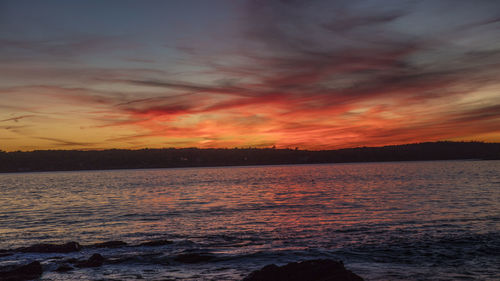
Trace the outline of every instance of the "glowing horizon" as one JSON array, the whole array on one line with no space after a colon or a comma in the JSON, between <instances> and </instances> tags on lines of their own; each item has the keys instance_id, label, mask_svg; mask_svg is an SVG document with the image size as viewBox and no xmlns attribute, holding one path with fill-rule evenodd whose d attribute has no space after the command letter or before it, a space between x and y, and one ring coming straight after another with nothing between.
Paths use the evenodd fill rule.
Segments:
<instances>
[{"instance_id":1,"label":"glowing horizon","mask_svg":"<svg viewBox=\"0 0 500 281\"><path fill-rule=\"evenodd\" d=\"M493 1L389 1L219 1L89 1L81 2L51 1L0 1L0 151L58 149L127 149L181 147L217 148L258 147L296 148L314 150L367 146L378 146L443 140L500 142L500 4Z\"/></svg>"}]
</instances>

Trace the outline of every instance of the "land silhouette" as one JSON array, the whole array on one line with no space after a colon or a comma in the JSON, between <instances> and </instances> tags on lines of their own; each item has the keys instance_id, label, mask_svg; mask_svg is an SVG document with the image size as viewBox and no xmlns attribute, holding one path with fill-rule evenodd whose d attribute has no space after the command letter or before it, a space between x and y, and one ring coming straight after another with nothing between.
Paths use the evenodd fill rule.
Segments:
<instances>
[{"instance_id":1,"label":"land silhouette","mask_svg":"<svg viewBox=\"0 0 500 281\"><path fill-rule=\"evenodd\" d=\"M20 151L12 152L0 151L0 172L53 171L88 170L157 168L225 166L260 165L332 163L361 162L409 161L474 159L483 160L491 160L500 159L500 143L468 142L458 142L442 141L377 147L362 147L332 150L315 151L295 149L258 148L240 148L226 149L218 148L210 149L188 148L146 149L135 150L117 149L84 151L80 150L40 150L25 152Z\"/></svg>"}]
</instances>

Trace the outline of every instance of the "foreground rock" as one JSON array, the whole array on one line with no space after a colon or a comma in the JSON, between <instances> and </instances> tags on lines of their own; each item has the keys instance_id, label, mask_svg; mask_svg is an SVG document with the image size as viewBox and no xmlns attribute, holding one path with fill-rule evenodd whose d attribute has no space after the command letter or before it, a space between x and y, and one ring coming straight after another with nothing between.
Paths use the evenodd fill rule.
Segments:
<instances>
[{"instance_id":1,"label":"foreground rock","mask_svg":"<svg viewBox=\"0 0 500 281\"><path fill-rule=\"evenodd\" d=\"M74 268L66 264L63 264L61 265L54 271L59 272L67 272L73 270Z\"/></svg>"},{"instance_id":2,"label":"foreground rock","mask_svg":"<svg viewBox=\"0 0 500 281\"><path fill-rule=\"evenodd\" d=\"M155 241L150 241L139 244L139 246L149 246L147 247L161 246L171 244L173 243L173 241L167 240L153 240Z\"/></svg>"},{"instance_id":3,"label":"foreground rock","mask_svg":"<svg viewBox=\"0 0 500 281\"><path fill-rule=\"evenodd\" d=\"M198 263L209 261L215 258L213 255L204 253L188 253L184 254L180 254L173 259L178 262L187 263L189 264Z\"/></svg>"},{"instance_id":4,"label":"foreground rock","mask_svg":"<svg viewBox=\"0 0 500 281\"><path fill-rule=\"evenodd\" d=\"M102 265L105 260L105 259L102 255L98 254L94 254L87 260L81 261L76 263L76 266L80 268L94 267L98 267Z\"/></svg>"},{"instance_id":5,"label":"foreground rock","mask_svg":"<svg viewBox=\"0 0 500 281\"><path fill-rule=\"evenodd\" d=\"M69 243L61 244L37 244L27 247L18 248L17 251L21 252L30 253L67 253L79 251L81 250L81 246L79 243L75 242L67 242Z\"/></svg>"},{"instance_id":6,"label":"foreground rock","mask_svg":"<svg viewBox=\"0 0 500 281\"><path fill-rule=\"evenodd\" d=\"M12 269L5 271L0 271L0 281L19 281L37 279L42 275L43 271L41 264L37 261L32 262L32 263L25 265Z\"/></svg>"},{"instance_id":7,"label":"foreground rock","mask_svg":"<svg viewBox=\"0 0 500 281\"><path fill-rule=\"evenodd\" d=\"M121 241L108 241L106 242L98 243L90 245L89 247L94 248L114 248L123 247L129 245L125 242Z\"/></svg>"},{"instance_id":8,"label":"foreground rock","mask_svg":"<svg viewBox=\"0 0 500 281\"><path fill-rule=\"evenodd\" d=\"M245 281L364 281L361 277L353 273L345 268L342 262L328 259L319 259L317 260L309 260L307 261L290 263L284 266L279 267L273 264L268 265L261 269L253 272L242 280Z\"/></svg>"}]
</instances>

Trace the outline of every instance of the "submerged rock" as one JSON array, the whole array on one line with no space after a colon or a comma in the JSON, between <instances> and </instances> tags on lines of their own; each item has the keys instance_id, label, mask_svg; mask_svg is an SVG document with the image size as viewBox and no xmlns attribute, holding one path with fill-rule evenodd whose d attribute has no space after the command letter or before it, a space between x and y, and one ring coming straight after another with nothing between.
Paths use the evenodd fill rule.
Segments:
<instances>
[{"instance_id":1,"label":"submerged rock","mask_svg":"<svg viewBox=\"0 0 500 281\"><path fill-rule=\"evenodd\" d=\"M187 263L198 263L207 261L211 260L215 258L213 255L204 253L188 253L184 254L180 254L173 259L178 262Z\"/></svg>"},{"instance_id":2,"label":"submerged rock","mask_svg":"<svg viewBox=\"0 0 500 281\"><path fill-rule=\"evenodd\" d=\"M167 240L153 240L155 241L150 241L139 244L139 246L161 246L171 244L173 243L173 241Z\"/></svg>"},{"instance_id":3,"label":"submerged rock","mask_svg":"<svg viewBox=\"0 0 500 281\"><path fill-rule=\"evenodd\" d=\"M63 262L72 263L73 264L78 262L78 259L74 258L71 258L67 259Z\"/></svg>"},{"instance_id":4,"label":"submerged rock","mask_svg":"<svg viewBox=\"0 0 500 281\"><path fill-rule=\"evenodd\" d=\"M55 271L60 272L67 272L73 270L74 268L66 264L62 264L64 265L60 265Z\"/></svg>"},{"instance_id":5,"label":"submerged rock","mask_svg":"<svg viewBox=\"0 0 500 281\"><path fill-rule=\"evenodd\" d=\"M37 279L42 275L43 271L41 264L37 260L29 264L25 265L12 269L4 271L0 271L0 280L5 281L19 281Z\"/></svg>"},{"instance_id":6,"label":"submerged rock","mask_svg":"<svg viewBox=\"0 0 500 281\"><path fill-rule=\"evenodd\" d=\"M98 267L102 265L105 260L105 259L102 255L98 254L94 254L87 260L81 261L76 263L76 266L81 268L90 267Z\"/></svg>"},{"instance_id":7,"label":"submerged rock","mask_svg":"<svg viewBox=\"0 0 500 281\"><path fill-rule=\"evenodd\" d=\"M2 249L0 249L0 257L2 257L9 256L13 254L12 252L13 252L12 250Z\"/></svg>"},{"instance_id":8,"label":"submerged rock","mask_svg":"<svg viewBox=\"0 0 500 281\"><path fill-rule=\"evenodd\" d=\"M363 279L359 276L346 269L341 261L336 261L328 259L318 259L299 262L295 262L279 267L273 264L266 266L259 270L253 272L242 280L245 281L363 281Z\"/></svg>"},{"instance_id":9,"label":"submerged rock","mask_svg":"<svg viewBox=\"0 0 500 281\"><path fill-rule=\"evenodd\" d=\"M90 245L89 247L96 248L114 248L126 246L129 245L125 242L121 241L108 241L106 242L98 243Z\"/></svg>"},{"instance_id":10,"label":"submerged rock","mask_svg":"<svg viewBox=\"0 0 500 281\"><path fill-rule=\"evenodd\" d=\"M80 243L74 242L67 242L69 243L61 244L37 244L27 247L18 248L17 251L28 253L66 253L80 251L81 247Z\"/></svg>"}]
</instances>

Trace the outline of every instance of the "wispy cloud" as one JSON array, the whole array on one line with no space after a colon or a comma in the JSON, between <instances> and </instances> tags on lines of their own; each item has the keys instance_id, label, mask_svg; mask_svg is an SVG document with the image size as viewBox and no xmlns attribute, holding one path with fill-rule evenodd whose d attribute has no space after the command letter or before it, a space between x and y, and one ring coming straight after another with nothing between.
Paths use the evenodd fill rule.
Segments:
<instances>
[{"instance_id":1,"label":"wispy cloud","mask_svg":"<svg viewBox=\"0 0 500 281\"><path fill-rule=\"evenodd\" d=\"M20 122L18 121L25 118L29 118L37 116L35 115L21 115L23 116L18 116L14 117L1 120L0 121L1 122L10 122L8 121Z\"/></svg>"},{"instance_id":2,"label":"wispy cloud","mask_svg":"<svg viewBox=\"0 0 500 281\"><path fill-rule=\"evenodd\" d=\"M45 137L36 137L41 140L45 140L53 142L58 146L69 146L73 147L78 146L86 147L87 146L94 145L94 143L84 142L80 142L62 139L57 138Z\"/></svg>"}]
</instances>

